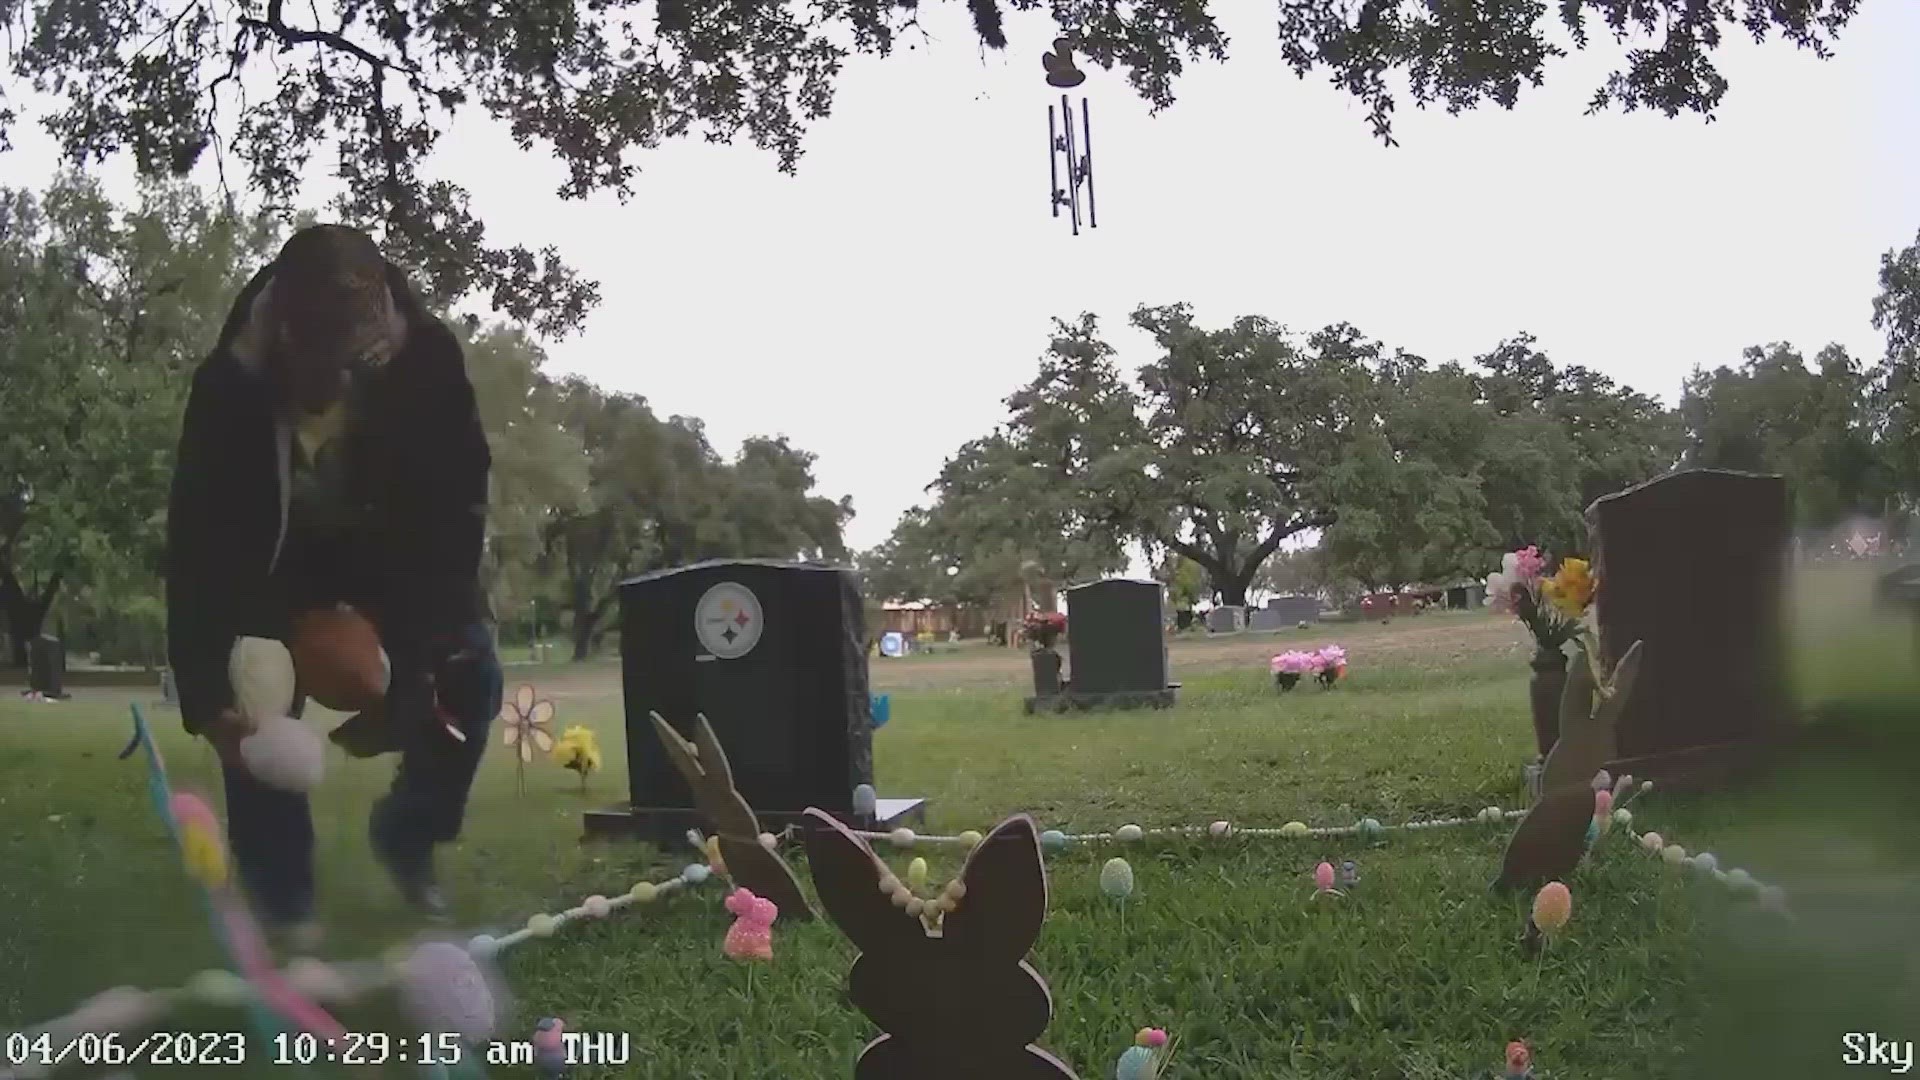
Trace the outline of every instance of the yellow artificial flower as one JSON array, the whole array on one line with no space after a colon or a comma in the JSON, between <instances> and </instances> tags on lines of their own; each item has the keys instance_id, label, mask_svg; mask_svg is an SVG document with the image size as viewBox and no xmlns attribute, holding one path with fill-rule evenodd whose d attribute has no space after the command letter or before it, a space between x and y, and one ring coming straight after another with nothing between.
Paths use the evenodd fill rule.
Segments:
<instances>
[{"instance_id":1,"label":"yellow artificial flower","mask_svg":"<svg viewBox=\"0 0 1920 1080\"><path fill-rule=\"evenodd\" d=\"M1591 604L1598 584L1591 573L1589 561L1576 558L1568 558L1563 560L1557 572L1542 582L1542 591L1547 600L1558 612L1571 619L1579 619Z\"/></svg>"},{"instance_id":2,"label":"yellow artificial flower","mask_svg":"<svg viewBox=\"0 0 1920 1080\"><path fill-rule=\"evenodd\" d=\"M586 777L599 770L602 764L602 757L594 731L586 726L576 725L568 728L556 742L553 751L553 759L563 767L578 772L584 781Z\"/></svg>"}]
</instances>

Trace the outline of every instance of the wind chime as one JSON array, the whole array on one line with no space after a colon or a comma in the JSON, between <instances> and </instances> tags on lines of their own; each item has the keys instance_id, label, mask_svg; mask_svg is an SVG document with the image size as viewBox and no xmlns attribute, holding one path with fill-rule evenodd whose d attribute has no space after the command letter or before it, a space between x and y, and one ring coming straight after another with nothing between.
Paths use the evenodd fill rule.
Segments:
<instances>
[{"instance_id":1,"label":"wind chime","mask_svg":"<svg viewBox=\"0 0 1920 1080\"><path fill-rule=\"evenodd\" d=\"M1069 95L1062 92L1057 114L1053 105L1049 104L1050 199L1053 217L1059 218L1063 207L1069 210L1073 235L1079 235L1081 224L1081 188L1085 188L1086 223L1089 228L1097 227L1090 147L1090 119L1086 98L1080 100L1080 122L1077 137ZM1068 91L1082 84L1086 76L1074 63L1071 38L1060 38L1053 41L1053 49L1041 56L1048 86ZM1065 159L1066 185L1061 184L1061 162Z\"/></svg>"}]
</instances>

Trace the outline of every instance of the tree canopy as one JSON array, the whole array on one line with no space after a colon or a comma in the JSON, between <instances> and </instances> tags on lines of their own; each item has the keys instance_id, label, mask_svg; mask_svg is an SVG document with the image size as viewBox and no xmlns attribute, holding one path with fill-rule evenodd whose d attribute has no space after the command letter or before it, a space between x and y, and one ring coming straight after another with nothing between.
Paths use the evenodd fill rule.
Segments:
<instances>
[{"instance_id":1,"label":"tree canopy","mask_svg":"<svg viewBox=\"0 0 1920 1080\"><path fill-rule=\"evenodd\" d=\"M193 368L217 337L234 293L277 238L269 223L236 216L186 185L151 186L142 192L138 207L123 212L83 175L59 175L44 193L0 189L0 418L0 604L16 665L65 585L84 589L84 601L108 612L155 588L177 422Z\"/></svg>"},{"instance_id":2,"label":"tree canopy","mask_svg":"<svg viewBox=\"0 0 1920 1080\"><path fill-rule=\"evenodd\" d=\"M336 0L288 5L285 0L0 1L12 89L30 88L55 102L42 119L71 163L83 168L124 151L147 178L184 176L211 151L224 177L230 161L270 207L294 204L303 168L318 157L335 160L347 190L334 211L344 221L378 230L397 261L423 272L428 293L443 307L472 292L487 296L498 312L552 335L578 327L600 294L552 249L493 245L458 183L431 176L424 165L457 116L478 112L504 123L523 148L540 147L568 169L560 197L630 192L638 152L690 134L726 143L743 137L795 171L807 127L829 115L844 62L854 55L884 56L931 39L920 23L937 6L909 0L791 0L702 4L681 0ZM1612 45L1620 64L1593 93L1590 107L1713 115L1729 88L1713 59L1728 37L1777 38L1824 56L1857 11L1860 0L1588 0L1440 3L1430 0L1276 0L1283 58L1301 78L1319 74L1359 101L1377 138L1392 144L1394 111L1402 99L1456 113L1489 104L1510 108L1570 51ZM982 48L1042 51L1056 34L1068 35L1091 64L1118 72L1155 110L1169 106L1188 63L1226 60L1229 45L1206 0L955 0ZM1012 42L1008 18L1030 12L1053 23ZM270 70L275 91L250 100L249 76ZM0 147L20 115L0 98Z\"/></svg>"},{"instance_id":3,"label":"tree canopy","mask_svg":"<svg viewBox=\"0 0 1920 1080\"><path fill-rule=\"evenodd\" d=\"M134 209L117 209L92 182L67 173L40 194L0 188L0 417L0 616L16 667L51 611L59 612L71 645L115 659L155 661L164 655L160 569L165 503L180 418L193 369L207 356L239 288L277 249L281 233L268 218L237 215L186 184L150 185ZM643 399L545 372L546 355L523 326L444 317L459 337L493 459L485 568L495 612L517 637L544 634L566 625L578 655L588 654L607 628L618 579L629 574L715 557L846 558L841 532L852 513L851 501L817 494L813 456L783 437L751 437L730 460L714 451L698 418L656 416Z\"/></svg>"}]
</instances>

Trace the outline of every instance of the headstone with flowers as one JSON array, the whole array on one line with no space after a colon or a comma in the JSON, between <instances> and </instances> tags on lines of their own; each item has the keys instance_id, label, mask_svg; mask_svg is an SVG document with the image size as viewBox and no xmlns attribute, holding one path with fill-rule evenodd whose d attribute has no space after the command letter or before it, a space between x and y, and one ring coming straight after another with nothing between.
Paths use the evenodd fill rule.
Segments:
<instances>
[{"instance_id":1,"label":"headstone with flowers","mask_svg":"<svg viewBox=\"0 0 1920 1080\"><path fill-rule=\"evenodd\" d=\"M1068 611L1064 624L1073 627L1068 640L1069 677L1051 694L1042 693L1040 662L1036 660L1036 694L1026 702L1028 711L1100 708L1169 707L1174 704L1177 684L1169 682L1169 661L1163 626L1165 619L1165 587L1157 581L1110 579L1077 586L1066 591Z\"/></svg>"}]
</instances>

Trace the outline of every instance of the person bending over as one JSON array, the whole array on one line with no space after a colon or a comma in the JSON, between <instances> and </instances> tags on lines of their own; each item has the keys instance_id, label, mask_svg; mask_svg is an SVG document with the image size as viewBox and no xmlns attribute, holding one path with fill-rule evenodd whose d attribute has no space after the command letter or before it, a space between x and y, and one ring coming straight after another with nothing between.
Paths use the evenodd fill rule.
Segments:
<instances>
[{"instance_id":1,"label":"person bending over","mask_svg":"<svg viewBox=\"0 0 1920 1080\"><path fill-rule=\"evenodd\" d=\"M437 918L446 912L434 871L434 847L457 837L490 722L501 706L502 678L479 574L491 460L460 346L368 236L350 228L325 224L302 230L241 290L212 352L195 371L182 425L167 520L168 647L185 728L212 743L222 761L230 843L239 877L268 926L314 932L314 830L307 796L268 787L246 769L237 748L251 723L235 709L227 665L232 643L242 635L285 640L302 612L348 604L367 617L378 632L392 671L384 706L351 720L359 753L400 752L401 760L390 790L373 808L368 831L374 852L408 902Z\"/></svg>"}]
</instances>

